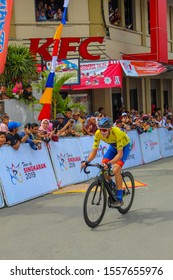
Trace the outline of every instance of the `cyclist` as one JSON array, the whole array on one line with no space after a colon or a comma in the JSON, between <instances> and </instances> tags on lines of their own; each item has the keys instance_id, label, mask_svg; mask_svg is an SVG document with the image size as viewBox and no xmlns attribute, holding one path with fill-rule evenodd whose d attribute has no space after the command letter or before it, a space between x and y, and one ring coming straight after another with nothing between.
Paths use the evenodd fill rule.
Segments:
<instances>
[{"instance_id":1,"label":"cyclist","mask_svg":"<svg viewBox=\"0 0 173 280\"><path fill-rule=\"evenodd\" d=\"M108 167L108 166L113 165L113 172L115 175L115 179L117 187L117 196L115 201L114 204L115 207L119 207L123 205L123 200L122 181L121 170L130 152L130 140L127 134L121 130L117 127L113 127L113 123L111 119L109 117L105 117L101 119L100 118L98 125L98 129L95 133L94 138L93 148L91 152L88 157L88 160L81 163L81 168L86 167L88 163L90 163L95 157L96 156L100 141L101 140L109 144L111 144L110 145L102 160L102 163L105 164L105 169L109 168ZM106 178L110 180L110 177Z\"/></svg>"}]
</instances>

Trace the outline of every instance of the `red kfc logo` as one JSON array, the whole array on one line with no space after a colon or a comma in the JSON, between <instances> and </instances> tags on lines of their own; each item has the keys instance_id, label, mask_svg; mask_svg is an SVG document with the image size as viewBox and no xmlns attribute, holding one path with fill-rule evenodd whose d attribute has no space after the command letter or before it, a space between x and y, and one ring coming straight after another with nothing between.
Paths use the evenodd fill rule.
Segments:
<instances>
[{"instance_id":1,"label":"red kfc logo","mask_svg":"<svg viewBox=\"0 0 173 280\"><path fill-rule=\"evenodd\" d=\"M90 37L82 41L82 38L78 37L69 37L67 38L61 38L60 43L61 41L58 57L59 59L63 59L67 58L68 52L72 52L77 53L84 59L91 60L98 60L100 59L100 55L95 55L90 53L88 49L90 44L93 43L97 43L102 44L104 40L104 37ZM45 61L50 61L52 58L52 54L50 54L48 48L51 48L53 44L54 40L53 38L46 38L46 42L41 45L40 46L40 42L41 38L31 38L30 51L33 55L39 54Z\"/></svg>"}]
</instances>

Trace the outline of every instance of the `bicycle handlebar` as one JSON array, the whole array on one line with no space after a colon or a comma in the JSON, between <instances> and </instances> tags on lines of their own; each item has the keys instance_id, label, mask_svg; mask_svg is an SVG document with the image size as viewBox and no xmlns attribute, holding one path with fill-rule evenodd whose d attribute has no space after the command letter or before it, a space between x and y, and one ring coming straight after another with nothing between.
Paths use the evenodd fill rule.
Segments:
<instances>
[{"instance_id":1,"label":"bicycle handlebar","mask_svg":"<svg viewBox=\"0 0 173 280\"><path fill-rule=\"evenodd\" d=\"M101 170L104 170L104 167L105 167L104 164L97 163L95 164L87 163L87 166L83 168L84 173L88 174L91 172L86 170L88 166L89 167L96 167ZM109 176L111 176L111 177L115 175L111 173L111 169L109 166L107 170L106 168L105 171L107 171Z\"/></svg>"}]
</instances>

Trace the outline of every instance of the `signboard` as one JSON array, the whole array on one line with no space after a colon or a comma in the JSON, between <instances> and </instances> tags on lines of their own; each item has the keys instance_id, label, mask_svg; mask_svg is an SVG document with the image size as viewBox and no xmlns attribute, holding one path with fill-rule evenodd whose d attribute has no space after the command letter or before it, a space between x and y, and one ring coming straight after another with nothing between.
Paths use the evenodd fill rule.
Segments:
<instances>
[{"instance_id":1,"label":"signboard","mask_svg":"<svg viewBox=\"0 0 173 280\"><path fill-rule=\"evenodd\" d=\"M158 75L168 70L165 67L160 63L153 61L146 61L128 60L120 60L120 63L126 75L129 76L135 77L142 76L151 76Z\"/></svg>"},{"instance_id":2,"label":"signboard","mask_svg":"<svg viewBox=\"0 0 173 280\"><path fill-rule=\"evenodd\" d=\"M61 78L65 74L70 74L74 75L63 84L66 85L73 85L80 84L80 63L79 59L65 59L61 60L57 60L55 71L55 76L56 74L57 78ZM50 72L51 68L51 61L47 62L46 63L46 67Z\"/></svg>"},{"instance_id":3,"label":"signboard","mask_svg":"<svg viewBox=\"0 0 173 280\"><path fill-rule=\"evenodd\" d=\"M85 62L81 62L80 65L80 85L72 86L71 89L78 90L88 89L101 88L108 88L117 87L121 88L122 86L122 69L120 64L119 61L115 60L111 60L109 61L101 61ZM64 87L63 85L62 89L66 89L65 85Z\"/></svg>"}]
</instances>

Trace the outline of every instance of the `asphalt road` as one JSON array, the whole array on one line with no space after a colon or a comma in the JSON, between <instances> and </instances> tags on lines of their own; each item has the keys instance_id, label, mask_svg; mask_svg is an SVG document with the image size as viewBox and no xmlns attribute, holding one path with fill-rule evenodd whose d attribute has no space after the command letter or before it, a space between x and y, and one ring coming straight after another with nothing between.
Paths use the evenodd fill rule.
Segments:
<instances>
[{"instance_id":1,"label":"asphalt road","mask_svg":"<svg viewBox=\"0 0 173 280\"><path fill-rule=\"evenodd\" d=\"M173 239L172 235L173 229L173 157L161 160L141 166L129 169L133 174L136 180L146 184L147 186L136 188L136 191L134 203L129 213L125 215L121 215L117 210L107 208L104 218L100 225L96 229L91 229L84 223L82 207L85 193L75 193L51 194L8 208L0 209L0 260L24 260L28 259L33 260L62 260L66 259L71 260L88 260L93 259L98 260L103 259L107 260L111 259L138 260L173 260Z\"/></svg>"}]
</instances>

